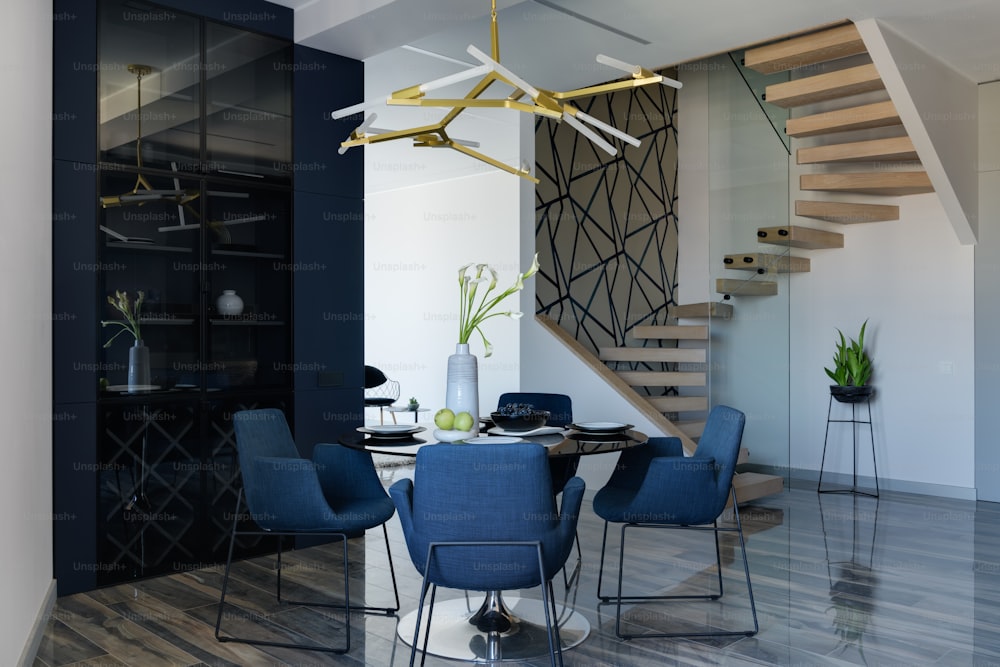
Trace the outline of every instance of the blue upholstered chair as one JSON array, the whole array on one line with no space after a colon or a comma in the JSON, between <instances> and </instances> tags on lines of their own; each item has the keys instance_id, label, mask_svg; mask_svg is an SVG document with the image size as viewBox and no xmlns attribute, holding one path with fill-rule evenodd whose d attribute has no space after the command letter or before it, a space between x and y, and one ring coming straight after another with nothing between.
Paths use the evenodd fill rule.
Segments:
<instances>
[{"instance_id":1,"label":"blue upholstered chair","mask_svg":"<svg viewBox=\"0 0 1000 667\"><path fill-rule=\"evenodd\" d=\"M388 490L397 509L412 562L423 578L410 665L414 663L427 588L432 587L426 627L431 628L436 587L490 592L498 597L501 591L541 586L552 665L563 662L551 578L563 567L571 550L585 483L577 477L568 481L563 490L561 511L557 511L549 473L547 452L543 446L533 443L499 445L481 444L448 445L442 444L421 448L417 455L414 479L398 481ZM505 632L503 618L490 619L493 631ZM428 630L425 634L423 652L426 657Z\"/></svg>"},{"instance_id":2,"label":"blue upholstered chair","mask_svg":"<svg viewBox=\"0 0 1000 667\"><path fill-rule=\"evenodd\" d=\"M509 403L522 403L532 405L535 409L550 411L550 416L545 425L564 428L573 422L572 403L571 399L568 395L555 393L523 392L509 392L501 395L498 401L498 410ZM549 461L553 490L555 494L561 493L566 482L575 475L579 464L579 455L551 457Z\"/></svg>"},{"instance_id":3,"label":"blue upholstered chair","mask_svg":"<svg viewBox=\"0 0 1000 667\"><path fill-rule=\"evenodd\" d=\"M260 645L343 653L350 649L350 621L345 622L346 636L342 647L240 638L222 634L221 625L235 541L240 535L269 535L278 537L276 594L279 602L341 609L350 612L393 614L399 609L399 598L385 523L394 515L394 506L381 484L368 453L332 444L316 444L312 461L300 457L283 413L276 409L243 410L234 414L233 421L243 485L237 501L230 544L222 586L215 635L218 640ZM328 536L341 540L343 548L344 604L283 600L281 594L281 545L283 536ZM383 529L395 596L395 606L382 608L351 605L348 582L348 538L363 536L366 530L380 525ZM241 500L244 496L254 526L247 528L239 526Z\"/></svg>"},{"instance_id":4,"label":"blue upholstered chair","mask_svg":"<svg viewBox=\"0 0 1000 667\"><path fill-rule=\"evenodd\" d=\"M726 406L716 406L710 413L694 455L685 458L680 439L672 437L650 438L646 444L623 451L619 462L607 484L597 492L593 501L593 509L605 522L598 582L598 596L602 602L616 602L616 635L623 639L647 637L755 635L759 628L757 619L742 529L732 481L739 453L745 420L744 413ZM625 563L625 537L627 528L679 528L714 532L719 592L705 595L622 596L622 586ZM753 621L753 630L688 632L630 635L621 633L621 603L679 599L717 599L723 595L721 554L719 544L719 532L734 532L738 534ZM606 596L601 592L607 537L608 523L622 523L621 533L617 596ZM736 527L719 527L718 520L731 496ZM642 580L642 588L652 588L652 582Z\"/></svg>"},{"instance_id":5,"label":"blue upholstered chair","mask_svg":"<svg viewBox=\"0 0 1000 667\"><path fill-rule=\"evenodd\" d=\"M564 428L573 423L572 400L568 395L557 393L527 392L508 392L501 395L498 401L498 410L509 403L531 404L535 409L548 411L550 416L545 425ZM568 480L575 477L581 456L574 454L549 457L549 465L553 494L560 494ZM577 565L570 574L563 570L564 584L568 587L578 573L582 564L582 551L578 538L574 538L577 549Z\"/></svg>"}]
</instances>

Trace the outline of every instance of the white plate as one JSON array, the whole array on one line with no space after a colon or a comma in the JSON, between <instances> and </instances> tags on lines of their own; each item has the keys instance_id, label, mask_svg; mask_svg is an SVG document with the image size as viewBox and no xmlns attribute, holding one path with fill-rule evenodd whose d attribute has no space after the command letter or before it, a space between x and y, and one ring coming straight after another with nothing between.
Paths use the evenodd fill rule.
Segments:
<instances>
[{"instance_id":1,"label":"white plate","mask_svg":"<svg viewBox=\"0 0 1000 667\"><path fill-rule=\"evenodd\" d=\"M372 425L367 427L368 430L374 433L384 433L399 434L416 432L418 427L413 425L399 424L382 424L380 425Z\"/></svg>"},{"instance_id":2,"label":"white plate","mask_svg":"<svg viewBox=\"0 0 1000 667\"><path fill-rule=\"evenodd\" d=\"M591 422L584 422L571 424L570 427L580 431L594 433L612 433L625 430L632 428L633 425L624 423L605 421L595 421Z\"/></svg>"},{"instance_id":3,"label":"white plate","mask_svg":"<svg viewBox=\"0 0 1000 667\"><path fill-rule=\"evenodd\" d=\"M524 442L523 438L518 437L500 436L479 436L465 440L466 444L512 444Z\"/></svg>"},{"instance_id":4,"label":"white plate","mask_svg":"<svg viewBox=\"0 0 1000 667\"><path fill-rule=\"evenodd\" d=\"M199 385L193 384L176 384L173 386L177 389L197 389Z\"/></svg>"},{"instance_id":5,"label":"white plate","mask_svg":"<svg viewBox=\"0 0 1000 667\"><path fill-rule=\"evenodd\" d=\"M552 426L545 426L526 431L509 431L499 427L494 427L487 430L487 433L499 436L512 436L522 438L537 435L547 435L560 433L564 430L560 427Z\"/></svg>"},{"instance_id":6,"label":"white plate","mask_svg":"<svg viewBox=\"0 0 1000 667\"><path fill-rule=\"evenodd\" d=\"M440 442L450 443L455 442L462 441L473 436L474 431L443 430L441 429L435 429L433 432L433 436Z\"/></svg>"}]
</instances>

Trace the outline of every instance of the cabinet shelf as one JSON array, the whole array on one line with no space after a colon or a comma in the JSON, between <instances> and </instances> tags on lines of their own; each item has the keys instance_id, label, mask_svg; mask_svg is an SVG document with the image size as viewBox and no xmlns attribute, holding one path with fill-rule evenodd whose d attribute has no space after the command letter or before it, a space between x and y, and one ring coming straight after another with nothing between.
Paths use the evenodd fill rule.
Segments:
<instances>
[{"instance_id":1,"label":"cabinet shelf","mask_svg":"<svg viewBox=\"0 0 1000 667\"><path fill-rule=\"evenodd\" d=\"M159 317L141 317L139 321L141 325L185 326L194 324L194 318L188 317L167 317L161 316Z\"/></svg>"},{"instance_id":2,"label":"cabinet shelf","mask_svg":"<svg viewBox=\"0 0 1000 667\"><path fill-rule=\"evenodd\" d=\"M213 249L211 254L222 256L248 257L253 258L285 260L285 255L281 253L274 253L250 250L222 249Z\"/></svg>"},{"instance_id":3,"label":"cabinet shelf","mask_svg":"<svg viewBox=\"0 0 1000 667\"><path fill-rule=\"evenodd\" d=\"M164 252L189 253L193 251L192 247L172 246L162 245L154 243L126 242L116 241L110 241L105 244L109 248L116 248L152 252Z\"/></svg>"},{"instance_id":4,"label":"cabinet shelf","mask_svg":"<svg viewBox=\"0 0 1000 667\"><path fill-rule=\"evenodd\" d=\"M240 316L222 319L209 319L209 323L214 326L283 326L287 323L281 320L254 319L252 315L251 317Z\"/></svg>"}]
</instances>

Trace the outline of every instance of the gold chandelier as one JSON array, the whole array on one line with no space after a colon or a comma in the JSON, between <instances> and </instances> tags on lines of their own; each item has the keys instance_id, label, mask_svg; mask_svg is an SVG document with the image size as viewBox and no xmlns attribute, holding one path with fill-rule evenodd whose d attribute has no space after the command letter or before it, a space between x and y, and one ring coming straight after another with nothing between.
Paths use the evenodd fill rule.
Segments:
<instances>
[{"instance_id":1,"label":"gold chandelier","mask_svg":"<svg viewBox=\"0 0 1000 667\"><path fill-rule=\"evenodd\" d=\"M496 0L491 0L491 35L492 55L487 55L471 44L466 51L482 64L432 81L395 91L384 100L385 105L439 107L450 109L437 123L400 130L382 130L371 127L377 115L373 112L342 142L339 150L341 154L352 147L412 137L414 147L450 148L500 169L538 183L528 168L512 166L477 151L479 143L450 137L446 127L468 108L506 108L547 117L559 122L564 121L612 156L617 154L617 149L592 127L632 145L641 145L638 139L580 110L570 100L658 83L680 89L681 83L643 68L600 54L596 58L597 62L627 72L632 78L561 92L557 92L536 88L500 63L496 6ZM429 98L425 95L442 87L481 77L463 99ZM336 110L331 114L334 120L364 111L384 103L381 98ZM506 98L484 99L479 98L494 82L500 82L514 88Z\"/></svg>"}]
</instances>

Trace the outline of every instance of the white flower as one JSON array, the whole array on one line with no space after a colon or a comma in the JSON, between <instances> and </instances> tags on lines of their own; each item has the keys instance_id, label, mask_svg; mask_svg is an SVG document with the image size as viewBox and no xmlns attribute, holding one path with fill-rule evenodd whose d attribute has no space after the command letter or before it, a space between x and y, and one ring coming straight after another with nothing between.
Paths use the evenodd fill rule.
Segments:
<instances>
[{"instance_id":1,"label":"white flower","mask_svg":"<svg viewBox=\"0 0 1000 667\"><path fill-rule=\"evenodd\" d=\"M485 348L485 358L492 355L493 345L487 340L480 327L484 321L493 317L504 316L516 319L521 317L524 313L511 311L491 312L503 299L524 288L524 280L534 275L539 269L537 252L528 271L518 275L513 285L495 297L489 298L497 283L497 272L486 264L467 264L459 269L460 299L460 321L459 344L467 344L473 332L477 331L481 337ZM479 284L489 281L489 284L477 304L476 299ZM468 275L468 270L475 265L475 276ZM489 276L484 276L484 271L488 272Z\"/></svg>"}]
</instances>

